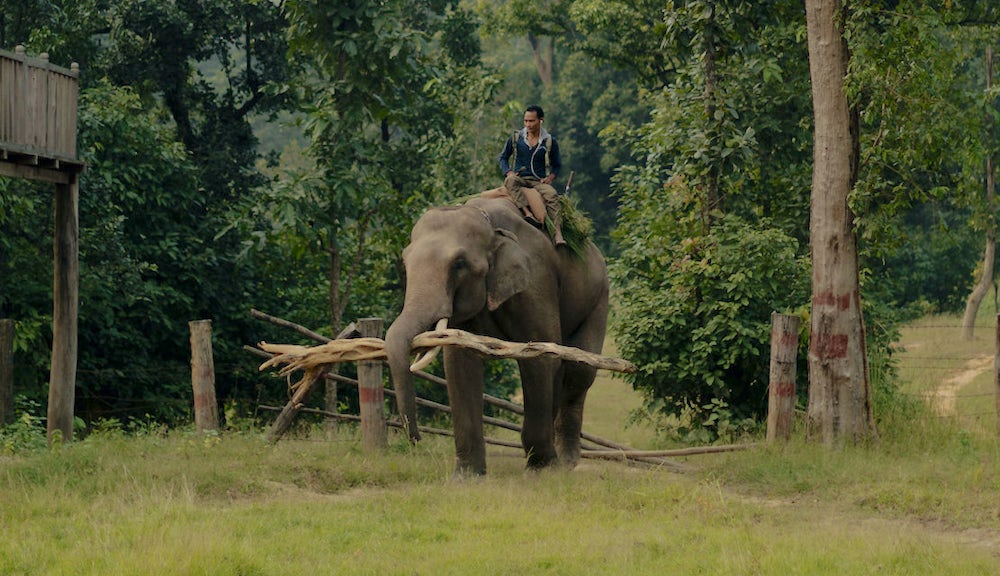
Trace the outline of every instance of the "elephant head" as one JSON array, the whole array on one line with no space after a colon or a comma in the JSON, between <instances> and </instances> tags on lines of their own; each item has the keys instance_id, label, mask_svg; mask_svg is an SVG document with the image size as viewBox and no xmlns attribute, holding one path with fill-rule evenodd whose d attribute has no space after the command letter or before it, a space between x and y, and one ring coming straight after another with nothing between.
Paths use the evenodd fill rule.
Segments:
<instances>
[{"instance_id":1,"label":"elephant head","mask_svg":"<svg viewBox=\"0 0 1000 576\"><path fill-rule=\"evenodd\" d=\"M414 336L433 327L440 319L447 319L453 327L468 322L486 311L494 311L511 297L527 288L530 271L530 262L526 251L520 246L516 235L507 230L495 227L488 213L475 207L463 206L431 209L420 218L412 230L410 244L402 251L406 274L406 290L403 310L386 332L385 348L396 393L397 404L411 441L419 441L420 435L417 425L415 396L410 364Z\"/></svg>"}]
</instances>

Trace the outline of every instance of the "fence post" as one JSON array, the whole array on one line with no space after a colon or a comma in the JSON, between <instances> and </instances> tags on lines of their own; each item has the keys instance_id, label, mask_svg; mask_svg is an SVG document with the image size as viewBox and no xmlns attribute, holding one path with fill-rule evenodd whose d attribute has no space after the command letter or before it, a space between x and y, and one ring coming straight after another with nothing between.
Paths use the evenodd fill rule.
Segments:
<instances>
[{"instance_id":1,"label":"fence post","mask_svg":"<svg viewBox=\"0 0 1000 576\"><path fill-rule=\"evenodd\" d=\"M0 318L0 426L11 423L14 417L13 394L13 349L14 323L13 319Z\"/></svg>"},{"instance_id":2,"label":"fence post","mask_svg":"<svg viewBox=\"0 0 1000 576\"><path fill-rule=\"evenodd\" d=\"M214 364L211 339L212 335L211 320L197 320L189 322L191 350L192 385L194 398L195 425L198 433L206 431L215 431L219 429L215 384Z\"/></svg>"},{"instance_id":3,"label":"fence post","mask_svg":"<svg viewBox=\"0 0 1000 576\"><path fill-rule=\"evenodd\" d=\"M387 446L387 428L384 407L384 397L381 359L373 361L360 361L357 366L362 437L362 446L365 451L373 451L382 449ZM379 318L358 319L357 326L362 337L382 338L384 320Z\"/></svg>"},{"instance_id":4,"label":"fence post","mask_svg":"<svg viewBox=\"0 0 1000 576\"><path fill-rule=\"evenodd\" d=\"M771 443L776 440L787 441L791 435L796 397L795 388L799 317L791 315L784 315L773 311L771 319L769 390L769 401L766 440Z\"/></svg>"}]
</instances>

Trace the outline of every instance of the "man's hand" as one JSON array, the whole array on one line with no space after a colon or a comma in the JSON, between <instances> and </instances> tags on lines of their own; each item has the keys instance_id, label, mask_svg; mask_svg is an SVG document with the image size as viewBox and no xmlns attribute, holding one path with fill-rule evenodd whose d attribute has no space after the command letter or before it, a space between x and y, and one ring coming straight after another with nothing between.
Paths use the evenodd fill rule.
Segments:
<instances>
[{"instance_id":1,"label":"man's hand","mask_svg":"<svg viewBox=\"0 0 1000 576\"><path fill-rule=\"evenodd\" d=\"M549 174L540 181L546 184L551 184L556 179L556 175L554 174Z\"/></svg>"}]
</instances>

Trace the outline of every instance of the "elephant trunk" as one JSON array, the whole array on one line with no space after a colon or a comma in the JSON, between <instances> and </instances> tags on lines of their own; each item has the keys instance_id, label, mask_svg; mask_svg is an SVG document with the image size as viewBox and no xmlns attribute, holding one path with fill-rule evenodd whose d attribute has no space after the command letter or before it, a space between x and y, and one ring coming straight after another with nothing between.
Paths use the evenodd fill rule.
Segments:
<instances>
[{"instance_id":1,"label":"elephant trunk","mask_svg":"<svg viewBox=\"0 0 1000 576\"><path fill-rule=\"evenodd\" d=\"M428 329L435 321L441 319L419 314L407 314L404 309L404 314L400 315L387 331L385 339L385 349L395 391L398 411L412 443L421 440L416 417L416 398L411 370L412 341L416 335Z\"/></svg>"}]
</instances>

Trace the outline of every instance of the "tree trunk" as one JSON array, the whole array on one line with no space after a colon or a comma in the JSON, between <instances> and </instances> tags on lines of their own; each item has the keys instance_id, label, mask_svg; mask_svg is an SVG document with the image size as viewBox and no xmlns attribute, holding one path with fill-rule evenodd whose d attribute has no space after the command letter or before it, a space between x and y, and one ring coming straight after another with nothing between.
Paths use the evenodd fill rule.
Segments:
<instances>
[{"instance_id":1,"label":"tree trunk","mask_svg":"<svg viewBox=\"0 0 1000 576\"><path fill-rule=\"evenodd\" d=\"M995 226L993 222L993 209L995 188L993 156L989 152L986 159L986 199L990 219L986 235L986 243L980 278L967 300L962 322L962 331L964 340L972 340L974 335L974 327L980 304L992 285L996 251ZM992 90L992 83L993 56L991 47L987 47L986 54L986 91ZM991 115L987 115L987 126L992 127ZM992 143L987 141L987 150L992 150ZM993 130L987 130L991 134Z\"/></svg>"},{"instance_id":2,"label":"tree trunk","mask_svg":"<svg viewBox=\"0 0 1000 576\"><path fill-rule=\"evenodd\" d=\"M848 197L856 178L858 151L857 115L850 108L844 85L849 56L843 32L846 8L840 0L806 0L809 59L815 119L814 164L811 199L812 305L809 359L809 395L808 418L810 437L831 445L846 441L858 442L875 436L860 295L857 244L852 228L853 217L848 206Z\"/></svg>"},{"instance_id":3,"label":"tree trunk","mask_svg":"<svg viewBox=\"0 0 1000 576\"><path fill-rule=\"evenodd\" d=\"M717 102L717 89L718 77L715 64L716 53L715 34L714 5L711 5L711 17L706 24L703 36L704 64L705 83L704 94L707 130L717 139L721 134L721 121L716 120ZM712 227L714 218L713 213L722 208L719 193L719 163L722 158L716 158L711 160L705 182L705 195L702 218L706 234L710 232Z\"/></svg>"},{"instance_id":4,"label":"tree trunk","mask_svg":"<svg viewBox=\"0 0 1000 576\"><path fill-rule=\"evenodd\" d=\"M335 241L330 248L330 264L329 279L330 283L329 302L330 319L332 331L335 333L340 330L343 322L343 310L340 286L340 278L342 263L340 252ZM331 378L324 378L324 407L327 412L337 413L339 409L338 389L336 380ZM333 437L337 433L338 419L333 416L324 420L324 430L328 439ZM339 365L333 364L326 371L333 374L339 374Z\"/></svg>"},{"instance_id":5,"label":"tree trunk","mask_svg":"<svg viewBox=\"0 0 1000 576\"><path fill-rule=\"evenodd\" d=\"M543 85L547 87L552 85L554 74L553 68L555 40L551 37L547 39L547 43L533 34L529 32L528 39L531 46L536 67Z\"/></svg>"}]
</instances>

